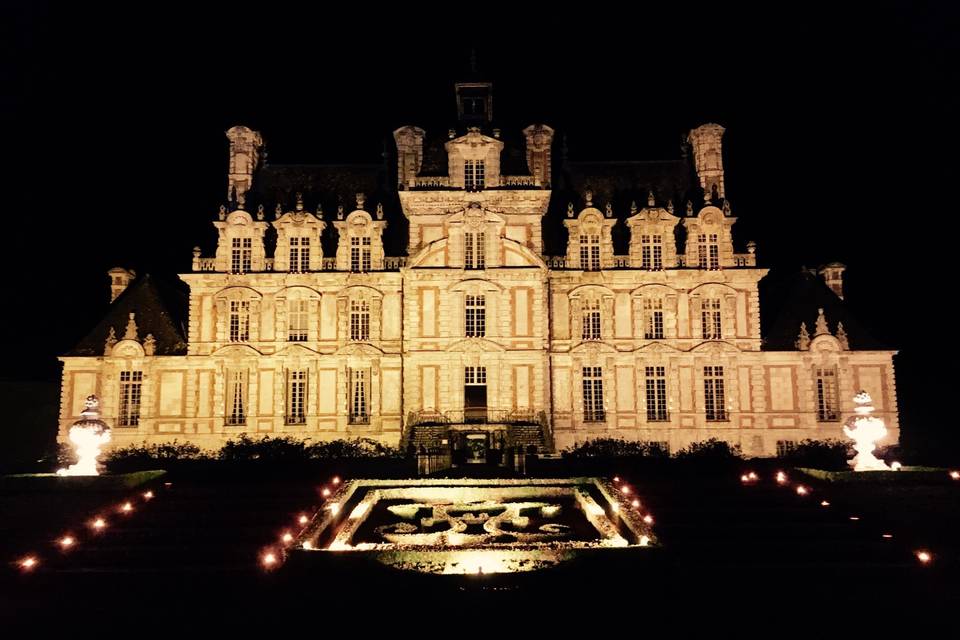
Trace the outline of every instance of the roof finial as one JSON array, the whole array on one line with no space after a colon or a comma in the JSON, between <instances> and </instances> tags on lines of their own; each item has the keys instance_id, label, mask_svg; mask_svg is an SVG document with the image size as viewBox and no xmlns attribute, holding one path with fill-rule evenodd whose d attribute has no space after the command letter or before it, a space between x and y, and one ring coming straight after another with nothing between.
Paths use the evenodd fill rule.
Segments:
<instances>
[{"instance_id":1,"label":"roof finial","mask_svg":"<svg viewBox=\"0 0 960 640\"><path fill-rule=\"evenodd\" d=\"M840 345L841 349L846 350L850 350L849 341L847 334L843 326L842 321L838 322L836 337Z\"/></svg>"},{"instance_id":2,"label":"roof finial","mask_svg":"<svg viewBox=\"0 0 960 640\"><path fill-rule=\"evenodd\" d=\"M674 212L674 205L672 199L669 199L667 205L667 211L671 214L675 213Z\"/></svg>"},{"instance_id":3,"label":"roof finial","mask_svg":"<svg viewBox=\"0 0 960 640\"><path fill-rule=\"evenodd\" d=\"M575 213L573 204L572 202L567 204L567 217L569 218L573 218Z\"/></svg>"},{"instance_id":4,"label":"roof finial","mask_svg":"<svg viewBox=\"0 0 960 640\"><path fill-rule=\"evenodd\" d=\"M137 334L138 328L135 319L135 313L130 311L129 315L128 320L123 338L125 340L137 340Z\"/></svg>"},{"instance_id":5,"label":"roof finial","mask_svg":"<svg viewBox=\"0 0 960 640\"><path fill-rule=\"evenodd\" d=\"M302 211L304 207L302 193L297 191L296 196L296 203L295 207L296 211Z\"/></svg>"},{"instance_id":6,"label":"roof finial","mask_svg":"<svg viewBox=\"0 0 960 640\"><path fill-rule=\"evenodd\" d=\"M725 199L724 200L723 206L722 208L723 212L726 216L730 216L731 214L731 206L729 200Z\"/></svg>"},{"instance_id":7,"label":"roof finial","mask_svg":"<svg viewBox=\"0 0 960 640\"><path fill-rule=\"evenodd\" d=\"M376 209L376 216L377 220L382 220L384 216L383 204L378 202Z\"/></svg>"},{"instance_id":8,"label":"roof finial","mask_svg":"<svg viewBox=\"0 0 960 640\"><path fill-rule=\"evenodd\" d=\"M585 192L584 196L586 203L586 207L593 207L593 194L592 190L588 189Z\"/></svg>"},{"instance_id":9,"label":"roof finial","mask_svg":"<svg viewBox=\"0 0 960 640\"><path fill-rule=\"evenodd\" d=\"M322 204L318 202L316 212L316 216L319 220L323 218L323 211Z\"/></svg>"},{"instance_id":10,"label":"roof finial","mask_svg":"<svg viewBox=\"0 0 960 640\"><path fill-rule=\"evenodd\" d=\"M799 335L796 341L795 340L795 345L798 350L808 350L810 345L810 338L805 322L801 322L801 325Z\"/></svg>"},{"instance_id":11,"label":"roof finial","mask_svg":"<svg viewBox=\"0 0 960 640\"><path fill-rule=\"evenodd\" d=\"M830 333L829 330L826 318L825 317L823 308L818 308L818 317L816 321L815 330L815 335L818 336Z\"/></svg>"},{"instance_id":12,"label":"roof finial","mask_svg":"<svg viewBox=\"0 0 960 640\"><path fill-rule=\"evenodd\" d=\"M692 216L693 214L693 205L692 201L688 200L686 204L686 212L687 216Z\"/></svg>"},{"instance_id":13,"label":"roof finial","mask_svg":"<svg viewBox=\"0 0 960 640\"><path fill-rule=\"evenodd\" d=\"M155 353L156 345L156 341L154 337L151 333L148 333L144 340L143 345L144 351L146 356L153 356Z\"/></svg>"},{"instance_id":14,"label":"roof finial","mask_svg":"<svg viewBox=\"0 0 960 640\"><path fill-rule=\"evenodd\" d=\"M275 215L275 219L279 219L282 215L282 205L278 202L275 207L274 213Z\"/></svg>"},{"instance_id":15,"label":"roof finial","mask_svg":"<svg viewBox=\"0 0 960 640\"><path fill-rule=\"evenodd\" d=\"M357 192L355 196L356 200L357 209L363 210L366 198L365 194L361 192Z\"/></svg>"},{"instance_id":16,"label":"roof finial","mask_svg":"<svg viewBox=\"0 0 960 640\"><path fill-rule=\"evenodd\" d=\"M652 189L650 189L648 193L647 202L647 206L650 207L654 207L656 203L654 194Z\"/></svg>"},{"instance_id":17,"label":"roof finial","mask_svg":"<svg viewBox=\"0 0 960 640\"><path fill-rule=\"evenodd\" d=\"M337 210L337 219L339 220L343 220L344 214L344 208L342 204L339 204Z\"/></svg>"},{"instance_id":18,"label":"roof finial","mask_svg":"<svg viewBox=\"0 0 960 640\"><path fill-rule=\"evenodd\" d=\"M636 214L638 209L636 202L637 201L631 201L630 210L631 215Z\"/></svg>"},{"instance_id":19,"label":"roof finial","mask_svg":"<svg viewBox=\"0 0 960 640\"><path fill-rule=\"evenodd\" d=\"M612 204L608 202L605 207L605 213L607 218L611 218L613 217L613 213Z\"/></svg>"},{"instance_id":20,"label":"roof finial","mask_svg":"<svg viewBox=\"0 0 960 640\"><path fill-rule=\"evenodd\" d=\"M105 342L104 356L110 356L113 348L117 342L116 333L114 327L111 326L109 332L108 336Z\"/></svg>"},{"instance_id":21,"label":"roof finial","mask_svg":"<svg viewBox=\"0 0 960 640\"><path fill-rule=\"evenodd\" d=\"M218 216L220 221L221 221L225 220L226 216L226 206L221 204L219 208Z\"/></svg>"},{"instance_id":22,"label":"roof finial","mask_svg":"<svg viewBox=\"0 0 960 640\"><path fill-rule=\"evenodd\" d=\"M264 212L264 207L261 203L259 206L258 204L257 215L257 220L260 221L264 220L265 215Z\"/></svg>"}]
</instances>

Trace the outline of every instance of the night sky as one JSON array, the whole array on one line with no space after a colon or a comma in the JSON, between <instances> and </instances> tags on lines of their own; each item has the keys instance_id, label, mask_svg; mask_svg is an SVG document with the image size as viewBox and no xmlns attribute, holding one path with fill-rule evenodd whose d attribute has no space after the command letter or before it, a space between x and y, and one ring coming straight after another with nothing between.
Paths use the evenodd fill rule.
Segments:
<instances>
[{"instance_id":1,"label":"night sky","mask_svg":"<svg viewBox=\"0 0 960 640\"><path fill-rule=\"evenodd\" d=\"M107 269L118 265L169 277L188 270L194 244L210 255L215 245L214 219L225 194L228 144L223 131L238 123L263 131L273 163L378 162L391 130L405 124L445 129L454 112L452 82L467 68L471 47L476 47L480 70L494 82L496 118L517 128L542 121L566 133L571 160L674 158L683 133L709 120L723 124L727 192L739 221L733 231L740 247L749 238L758 242L758 261L778 275L835 260L846 263L846 300L877 337L901 351L895 362L904 429L926 432L944 404L946 368L929 355L943 353L952 339L944 331L956 323L945 306L954 296L941 294L954 253L940 244L957 203L954 150L957 123L958 18L932 9L872 5L869 13L814 12L732 15L692 10L665 16L639 5L626 13L582 7L575 13L523 16L505 8L464 16L449 11L386 15L293 12L269 16L234 8L231 15L97 13L84 5L68 14L39 1L11 9L0 23L3 60L0 93L5 161L3 198L8 292L3 320L8 338L0 379L58 379L57 357L91 329L108 302Z\"/></svg>"}]
</instances>

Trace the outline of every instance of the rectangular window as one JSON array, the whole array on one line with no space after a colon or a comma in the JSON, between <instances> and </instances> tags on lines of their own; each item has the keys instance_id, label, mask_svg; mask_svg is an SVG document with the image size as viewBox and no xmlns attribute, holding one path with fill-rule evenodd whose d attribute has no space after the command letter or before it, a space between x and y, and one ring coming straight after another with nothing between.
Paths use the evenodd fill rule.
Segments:
<instances>
[{"instance_id":1,"label":"rectangular window","mask_svg":"<svg viewBox=\"0 0 960 640\"><path fill-rule=\"evenodd\" d=\"M233 238L231 245L231 262L230 269L231 273L238 274L249 272L251 270L252 248L252 239L248 238Z\"/></svg>"},{"instance_id":2,"label":"rectangular window","mask_svg":"<svg viewBox=\"0 0 960 640\"><path fill-rule=\"evenodd\" d=\"M792 440L778 440L776 443L776 453L777 457L785 457L791 454L796 449L796 442Z\"/></svg>"},{"instance_id":3,"label":"rectangular window","mask_svg":"<svg viewBox=\"0 0 960 640\"><path fill-rule=\"evenodd\" d=\"M817 409L818 421L834 421L839 420L838 387L837 373L835 368L816 368Z\"/></svg>"},{"instance_id":4,"label":"rectangular window","mask_svg":"<svg viewBox=\"0 0 960 640\"><path fill-rule=\"evenodd\" d=\"M297 342L308 340L309 310L310 301L306 300L290 300L288 303L288 311L287 315L288 327L288 341Z\"/></svg>"},{"instance_id":5,"label":"rectangular window","mask_svg":"<svg viewBox=\"0 0 960 640\"><path fill-rule=\"evenodd\" d=\"M230 301L229 330L229 338L230 342L245 342L249 341L250 320L250 301L235 301Z\"/></svg>"},{"instance_id":6,"label":"rectangular window","mask_svg":"<svg viewBox=\"0 0 960 640\"><path fill-rule=\"evenodd\" d=\"M666 378L664 366L649 366L645 368L645 389L647 421L666 421L669 419L667 405Z\"/></svg>"},{"instance_id":7,"label":"rectangular window","mask_svg":"<svg viewBox=\"0 0 960 640\"><path fill-rule=\"evenodd\" d=\"M465 331L467 337L485 337L485 296L481 294L476 295L468 294L465 297Z\"/></svg>"},{"instance_id":8,"label":"rectangular window","mask_svg":"<svg viewBox=\"0 0 960 640\"><path fill-rule=\"evenodd\" d=\"M705 415L707 421L723 421L727 420L724 385L723 370L723 366L705 366L704 373Z\"/></svg>"},{"instance_id":9,"label":"rectangular window","mask_svg":"<svg viewBox=\"0 0 960 640\"><path fill-rule=\"evenodd\" d=\"M662 299L644 298L644 338L648 340L664 338L663 307L663 303Z\"/></svg>"},{"instance_id":10,"label":"rectangular window","mask_svg":"<svg viewBox=\"0 0 960 640\"><path fill-rule=\"evenodd\" d=\"M305 405L307 394L307 370L288 370L286 383L287 389L286 397L287 399L287 407L286 424L306 424L306 409Z\"/></svg>"},{"instance_id":11,"label":"rectangular window","mask_svg":"<svg viewBox=\"0 0 960 640\"><path fill-rule=\"evenodd\" d=\"M352 300L350 304L350 339L353 341L368 341L370 338L370 311L369 302L365 300Z\"/></svg>"},{"instance_id":12,"label":"rectangular window","mask_svg":"<svg viewBox=\"0 0 960 640\"><path fill-rule=\"evenodd\" d=\"M641 235L641 268L647 270L662 270L663 266L662 259L663 250L662 239L662 235Z\"/></svg>"},{"instance_id":13,"label":"rectangular window","mask_svg":"<svg viewBox=\"0 0 960 640\"><path fill-rule=\"evenodd\" d=\"M580 255L581 269L587 271L596 271L600 270L600 239L599 235L580 235Z\"/></svg>"},{"instance_id":14,"label":"rectangular window","mask_svg":"<svg viewBox=\"0 0 960 640\"><path fill-rule=\"evenodd\" d=\"M350 270L353 272L368 272L371 268L371 238L366 237L351 237L351 263Z\"/></svg>"},{"instance_id":15,"label":"rectangular window","mask_svg":"<svg viewBox=\"0 0 960 640\"><path fill-rule=\"evenodd\" d=\"M601 340L601 317L600 300L588 300L584 301L583 312L583 325L582 338L584 341L591 340Z\"/></svg>"},{"instance_id":16,"label":"rectangular window","mask_svg":"<svg viewBox=\"0 0 960 640\"><path fill-rule=\"evenodd\" d=\"M465 385L472 385L482 386L487 384L487 374L485 366L466 366L464 375Z\"/></svg>"},{"instance_id":17,"label":"rectangular window","mask_svg":"<svg viewBox=\"0 0 960 640\"><path fill-rule=\"evenodd\" d=\"M227 403L225 419L225 425L242 425L246 423L246 371L242 370L231 370L227 372L227 393L225 394Z\"/></svg>"},{"instance_id":18,"label":"rectangular window","mask_svg":"<svg viewBox=\"0 0 960 640\"><path fill-rule=\"evenodd\" d=\"M464 249L464 264L466 269L485 269L485 232L466 232L464 235L465 242Z\"/></svg>"},{"instance_id":19,"label":"rectangular window","mask_svg":"<svg viewBox=\"0 0 960 640\"><path fill-rule=\"evenodd\" d=\"M141 394L142 396L142 371L122 371L120 375L120 398L117 425L123 427L135 426L139 425Z\"/></svg>"},{"instance_id":20,"label":"rectangular window","mask_svg":"<svg viewBox=\"0 0 960 640\"><path fill-rule=\"evenodd\" d=\"M582 371L583 373L583 395L584 421L589 422L601 422L605 420L605 413L603 400L602 371L601 367L584 367Z\"/></svg>"},{"instance_id":21,"label":"rectangular window","mask_svg":"<svg viewBox=\"0 0 960 640\"><path fill-rule=\"evenodd\" d=\"M480 190L484 188L485 184L485 160L466 160L464 168L464 181L465 189L470 190Z\"/></svg>"},{"instance_id":22,"label":"rectangular window","mask_svg":"<svg viewBox=\"0 0 960 640\"><path fill-rule=\"evenodd\" d=\"M718 298L706 298L702 300L702 312L701 316L702 338L706 340L718 340L722 339L722 317L721 300Z\"/></svg>"},{"instance_id":23,"label":"rectangular window","mask_svg":"<svg viewBox=\"0 0 960 640\"><path fill-rule=\"evenodd\" d=\"M719 269L719 251L718 234L698 234L698 265L700 269L704 269L715 270Z\"/></svg>"},{"instance_id":24,"label":"rectangular window","mask_svg":"<svg viewBox=\"0 0 960 640\"><path fill-rule=\"evenodd\" d=\"M293 273L304 272L309 270L310 237L290 237L289 264L289 271Z\"/></svg>"},{"instance_id":25,"label":"rectangular window","mask_svg":"<svg viewBox=\"0 0 960 640\"><path fill-rule=\"evenodd\" d=\"M349 370L350 387L349 408L350 406L349 419L350 424L369 424L369 408L368 401L369 397L368 376L368 371L364 369L353 369Z\"/></svg>"}]
</instances>

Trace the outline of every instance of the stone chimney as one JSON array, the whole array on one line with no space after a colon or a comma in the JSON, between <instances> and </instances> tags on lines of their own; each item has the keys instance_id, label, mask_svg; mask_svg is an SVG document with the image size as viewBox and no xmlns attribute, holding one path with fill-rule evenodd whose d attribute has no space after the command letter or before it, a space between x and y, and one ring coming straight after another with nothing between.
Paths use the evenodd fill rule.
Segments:
<instances>
[{"instance_id":1,"label":"stone chimney","mask_svg":"<svg viewBox=\"0 0 960 640\"><path fill-rule=\"evenodd\" d=\"M551 184L551 150L554 130L546 125L531 125L523 130L526 144L526 156L528 169L540 186L547 187Z\"/></svg>"},{"instance_id":2,"label":"stone chimney","mask_svg":"<svg viewBox=\"0 0 960 640\"><path fill-rule=\"evenodd\" d=\"M260 133L243 126L234 126L225 133L230 143L230 150L227 197L229 201L236 198L238 206L242 208L245 204L246 194L251 186L253 174L258 166L261 151L263 147L263 140Z\"/></svg>"},{"instance_id":3,"label":"stone chimney","mask_svg":"<svg viewBox=\"0 0 960 640\"><path fill-rule=\"evenodd\" d=\"M120 267L116 267L108 271L108 276L110 279L111 297L109 301L113 302L129 285L136 276L135 271Z\"/></svg>"},{"instance_id":4,"label":"stone chimney","mask_svg":"<svg viewBox=\"0 0 960 640\"><path fill-rule=\"evenodd\" d=\"M825 282L840 299L844 299L843 286L843 274L846 268L844 264L838 262L834 262L823 266L818 270L819 275L823 278Z\"/></svg>"},{"instance_id":5,"label":"stone chimney","mask_svg":"<svg viewBox=\"0 0 960 640\"><path fill-rule=\"evenodd\" d=\"M398 186L402 189L409 186L413 186L415 177L419 171L422 163L424 130L414 126L405 126L396 130L393 134L397 148L398 166Z\"/></svg>"},{"instance_id":6,"label":"stone chimney","mask_svg":"<svg viewBox=\"0 0 960 640\"><path fill-rule=\"evenodd\" d=\"M712 194L716 188L716 196L721 199L725 198L724 175L722 155L722 137L725 131L723 127L717 124L708 123L691 130L688 136L688 141L692 144L696 171L700 181L700 185L708 198L715 201L712 203L719 206Z\"/></svg>"}]
</instances>

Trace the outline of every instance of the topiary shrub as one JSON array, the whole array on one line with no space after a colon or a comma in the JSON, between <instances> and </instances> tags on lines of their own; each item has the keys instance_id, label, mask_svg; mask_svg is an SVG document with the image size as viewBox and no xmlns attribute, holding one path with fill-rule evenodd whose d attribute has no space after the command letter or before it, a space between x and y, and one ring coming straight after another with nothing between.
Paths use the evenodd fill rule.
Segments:
<instances>
[{"instance_id":1,"label":"topiary shrub","mask_svg":"<svg viewBox=\"0 0 960 640\"><path fill-rule=\"evenodd\" d=\"M836 439L825 439L821 440L805 439L799 443L781 459L793 466L815 468L829 470L844 470L849 469L848 460L853 456L852 444L848 441Z\"/></svg>"},{"instance_id":2,"label":"topiary shrub","mask_svg":"<svg viewBox=\"0 0 960 640\"><path fill-rule=\"evenodd\" d=\"M173 441L169 443L141 444L115 449L107 453L104 459L104 464L108 472L115 473L121 473L171 467L183 462L205 460L209 458L195 443Z\"/></svg>"},{"instance_id":3,"label":"topiary shrub","mask_svg":"<svg viewBox=\"0 0 960 640\"><path fill-rule=\"evenodd\" d=\"M313 459L331 460L352 459L385 458L399 459L403 457L400 449L388 446L369 438L359 438L352 440L338 440L319 442L310 446L310 454Z\"/></svg>"},{"instance_id":4,"label":"topiary shrub","mask_svg":"<svg viewBox=\"0 0 960 640\"><path fill-rule=\"evenodd\" d=\"M693 443L677 452L676 459L684 461L694 461L702 463L723 463L736 461L743 457L740 444L732 445L727 441L715 438L711 438L707 440Z\"/></svg>"},{"instance_id":5,"label":"topiary shrub","mask_svg":"<svg viewBox=\"0 0 960 640\"><path fill-rule=\"evenodd\" d=\"M228 440L220 450L217 458L222 461L234 463L255 461L259 463L284 462L302 462L311 459L311 447L305 441L286 436L273 437L265 436L255 439L243 432L236 440L232 439Z\"/></svg>"},{"instance_id":6,"label":"topiary shrub","mask_svg":"<svg viewBox=\"0 0 960 640\"><path fill-rule=\"evenodd\" d=\"M597 438L566 449L561 452L563 458L573 460L596 459L631 458L669 458L669 451L656 442L636 441L629 441L624 439L606 438Z\"/></svg>"}]
</instances>

